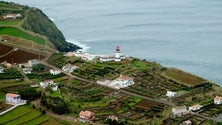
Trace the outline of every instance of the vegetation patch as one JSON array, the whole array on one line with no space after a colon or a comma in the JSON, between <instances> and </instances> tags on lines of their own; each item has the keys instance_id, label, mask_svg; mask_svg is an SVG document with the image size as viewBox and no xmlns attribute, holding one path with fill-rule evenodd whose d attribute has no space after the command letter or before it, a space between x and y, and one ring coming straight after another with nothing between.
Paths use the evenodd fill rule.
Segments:
<instances>
[{"instance_id":1,"label":"vegetation patch","mask_svg":"<svg viewBox=\"0 0 222 125\"><path fill-rule=\"evenodd\" d=\"M166 72L165 70L163 74L180 82L184 83L185 85L192 86L200 84L204 82L205 80L201 78L200 78L197 76L195 76L189 73L187 73L178 69L170 68L166 70Z\"/></svg>"},{"instance_id":2,"label":"vegetation patch","mask_svg":"<svg viewBox=\"0 0 222 125\"><path fill-rule=\"evenodd\" d=\"M36 42L36 43L44 45L45 44L45 40L42 38L35 36L29 34L17 28L11 27L1 27L0 30L0 35L8 35L16 37L21 38L28 40L30 40Z\"/></svg>"},{"instance_id":3,"label":"vegetation patch","mask_svg":"<svg viewBox=\"0 0 222 125\"><path fill-rule=\"evenodd\" d=\"M0 26L11 26L14 25L12 26L17 25L19 24L19 21L0 21Z\"/></svg>"}]
</instances>

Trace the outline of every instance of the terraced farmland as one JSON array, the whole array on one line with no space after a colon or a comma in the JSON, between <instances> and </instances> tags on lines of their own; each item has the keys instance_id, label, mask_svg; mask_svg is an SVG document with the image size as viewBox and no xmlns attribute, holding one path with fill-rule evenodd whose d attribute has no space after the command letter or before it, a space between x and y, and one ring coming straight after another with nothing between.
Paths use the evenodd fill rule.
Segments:
<instances>
[{"instance_id":1,"label":"terraced farmland","mask_svg":"<svg viewBox=\"0 0 222 125\"><path fill-rule=\"evenodd\" d=\"M13 47L5 46L7 45L0 44L0 56L5 54L9 52L13 49Z\"/></svg>"},{"instance_id":2,"label":"terraced farmland","mask_svg":"<svg viewBox=\"0 0 222 125\"><path fill-rule=\"evenodd\" d=\"M42 59L46 56L40 55L40 56L37 54L32 53L21 50L17 50L19 51L15 51L6 56L5 56L1 58L0 57L0 62L5 61L5 60L10 63L25 63L29 60L34 59L39 59L39 56L41 60Z\"/></svg>"},{"instance_id":3,"label":"terraced farmland","mask_svg":"<svg viewBox=\"0 0 222 125\"><path fill-rule=\"evenodd\" d=\"M44 115L42 115L39 111L35 110L28 106L20 106L15 109L7 113L0 117L0 124L11 125L20 124L24 124L28 123L26 124L35 123L42 123L48 120L48 118Z\"/></svg>"}]
</instances>

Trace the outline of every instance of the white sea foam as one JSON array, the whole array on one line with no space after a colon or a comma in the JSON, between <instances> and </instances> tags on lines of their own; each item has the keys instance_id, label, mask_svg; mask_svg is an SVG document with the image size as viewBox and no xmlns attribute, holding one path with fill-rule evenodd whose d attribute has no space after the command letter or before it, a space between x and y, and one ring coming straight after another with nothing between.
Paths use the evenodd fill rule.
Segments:
<instances>
[{"instance_id":1,"label":"white sea foam","mask_svg":"<svg viewBox=\"0 0 222 125\"><path fill-rule=\"evenodd\" d=\"M81 50L82 52L86 52L87 50L91 48L92 47L90 47L86 44L81 43L81 41L77 40L67 40L67 41L76 45L77 45L82 48Z\"/></svg>"}]
</instances>

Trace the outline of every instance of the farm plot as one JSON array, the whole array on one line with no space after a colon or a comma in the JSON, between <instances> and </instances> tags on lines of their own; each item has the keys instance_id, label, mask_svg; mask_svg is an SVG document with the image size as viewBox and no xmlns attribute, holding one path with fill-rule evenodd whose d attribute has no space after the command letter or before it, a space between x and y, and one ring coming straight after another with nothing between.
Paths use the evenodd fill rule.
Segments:
<instances>
[{"instance_id":1,"label":"farm plot","mask_svg":"<svg viewBox=\"0 0 222 125\"><path fill-rule=\"evenodd\" d=\"M28 123L26 124L36 123L40 124L48 120L48 117L44 115L43 115L38 111L35 110L28 106L20 106L15 109L7 113L0 117L0 124L11 125L20 124L24 124Z\"/></svg>"},{"instance_id":2,"label":"farm plot","mask_svg":"<svg viewBox=\"0 0 222 125\"><path fill-rule=\"evenodd\" d=\"M132 119L132 121L145 120L149 119L150 120L155 117L163 118L162 117L161 113L162 114L166 107L162 104L145 100L141 98L124 94L119 92L102 86L97 86L99 85L85 83L77 80L73 80L72 82L63 83L60 87L61 95L66 98L70 100L70 106L71 104L74 111L74 115L78 117L78 113L82 110L89 110L94 112L96 116L96 121L103 121L109 115L113 114L117 115L120 119Z\"/></svg>"},{"instance_id":3,"label":"farm plot","mask_svg":"<svg viewBox=\"0 0 222 125\"><path fill-rule=\"evenodd\" d=\"M5 54L9 52L13 49L13 47L5 46L7 45L0 44L0 56Z\"/></svg>"},{"instance_id":4,"label":"farm plot","mask_svg":"<svg viewBox=\"0 0 222 125\"><path fill-rule=\"evenodd\" d=\"M222 105L218 105L212 104L207 106L206 106L204 110L199 114L201 114L208 117L213 117L214 116L222 113Z\"/></svg>"},{"instance_id":5,"label":"farm plot","mask_svg":"<svg viewBox=\"0 0 222 125\"><path fill-rule=\"evenodd\" d=\"M172 68L168 68L167 70L162 73L163 74L182 83L185 85L190 86L198 85L206 81L206 80L203 79L199 77L189 73L187 73L178 69Z\"/></svg>"},{"instance_id":6,"label":"farm plot","mask_svg":"<svg viewBox=\"0 0 222 125\"><path fill-rule=\"evenodd\" d=\"M137 72L132 75L135 76L134 80L136 84L132 86L129 86L126 90L137 93L138 94L147 96L152 97L162 97L160 96L166 97L164 96L167 90L177 91L181 90L185 88L186 87L174 81L168 79L156 73L148 72L149 71L145 71L143 72Z\"/></svg>"},{"instance_id":7,"label":"farm plot","mask_svg":"<svg viewBox=\"0 0 222 125\"><path fill-rule=\"evenodd\" d=\"M10 63L15 63L19 64L20 63L25 63L29 61L27 60L36 59L40 59L38 58L42 59L46 57L45 56L32 53L21 50L17 50L19 51L15 51L6 56L5 56L1 58L0 57L0 62L5 61L5 60Z\"/></svg>"},{"instance_id":8,"label":"farm plot","mask_svg":"<svg viewBox=\"0 0 222 125\"><path fill-rule=\"evenodd\" d=\"M98 62L94 64L95 63L86 62L88 63L86 63L82 66L73 72L73 74L79 76L83 77L87 79L95 80L103 78L113 79L119 76L119 74L126 70L126 65L120 62L120 63L113 62L109 62L103 63Z\"/></svg>"}]
</instances>

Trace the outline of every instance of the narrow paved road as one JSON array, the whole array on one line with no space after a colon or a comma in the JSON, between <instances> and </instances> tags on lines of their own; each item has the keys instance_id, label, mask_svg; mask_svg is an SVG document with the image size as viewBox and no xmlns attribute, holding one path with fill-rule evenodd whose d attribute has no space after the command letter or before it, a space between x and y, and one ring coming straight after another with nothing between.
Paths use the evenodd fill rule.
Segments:
<instances>
[{"instance_id":1,"label":"narrow paved road","mask_svg":"<svg viewBox=\"0 0 222 125\"><path fill-rule=\"evenodd\" d=\"M134 96L137 96L141 98L156 102L165 104L171 106L176 106L174 103L158 99L155 99L148 97L133 93L125 90L119 89L117 90L121 92L123 93ZM63 73L71 77L72 78L80 80L86 82L96 84L98 83L82 78L77 76L75 76L69 73L65 72L60 69L56 67L51 65L48 63L44 61L39 62L42 63L42 64L47 66L53 69L61 70L62 72ZM101 87L101 84L97 84L100 85ZM115 88L110 88L113 89ZM118 89L114 89L116 90Z\"/></svg>"}]
</instances>

